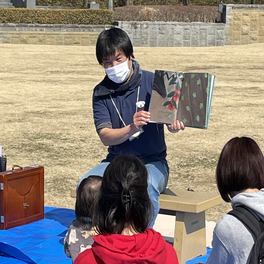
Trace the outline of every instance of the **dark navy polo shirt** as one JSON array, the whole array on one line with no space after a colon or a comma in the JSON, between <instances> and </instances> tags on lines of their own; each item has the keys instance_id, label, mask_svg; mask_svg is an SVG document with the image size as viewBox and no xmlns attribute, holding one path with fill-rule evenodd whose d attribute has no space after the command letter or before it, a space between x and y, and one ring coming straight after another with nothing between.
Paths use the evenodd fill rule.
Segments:
<instances>
[{"instance_id":1,"label":"dark navy polo shirt","mask_svg":"<svg viewBox=\"0 0 264 264\"><path fill-rule=\"evenodd\" d=\"M111 161L116 156L120 154L132 154L140 158L145 164L157 161L161 161L168 167L166 159L166 147L164 135L164 124L149 123L143 127L144 132L137 138L132 141L128 140L119 145L109 146L107 158L102 161ZM145 101L145 110L148 112L154 78L154 73L146 71L142 71L142 78L139 87L129 91L122 92L117 94L113 93L112 97L121 116L126 125L133 124L133 116L136 111L136 106L138 90L139 88L139 96L138 101ZM114 105L109 95L106 96L94 97L93 100L94 123L96 127L105 122L112 122L112 128L122 128L124 125L120 118Z\"/></svg>"}]
</instances>

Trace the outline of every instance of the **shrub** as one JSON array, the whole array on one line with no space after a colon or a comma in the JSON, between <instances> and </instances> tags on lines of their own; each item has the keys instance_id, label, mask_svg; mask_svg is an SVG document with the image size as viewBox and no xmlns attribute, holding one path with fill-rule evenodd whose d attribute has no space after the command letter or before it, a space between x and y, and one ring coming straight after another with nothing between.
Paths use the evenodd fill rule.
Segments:
<instances>
[{"instance_id":1,"label":"shrub","mask_svg":"<svg viewBox=\"0 0 264 264\"><path fill-rule=\"evenodd\" d=\"M58 6L79 7L83 7L84 5L84 0L36 0L36 4L40 6ZM132 0L133 4L137 6L140 5L182 5L183 1L184 0ZM191 5L205 5L216 6L219 4L220 0L188 0L188 4ZM223 2L226 4L251 4L251 0L224 0ZM114 7L117 7L126 6L128 0L113 0ZM108 0L95 0L95 2L99 3L101 9L107 9L107 4ZM255 0L255 4L264 4L264 0ZM90 3L91 0L89 0Z\"/></svg>"},{"instance_id":2,"label":"shrub","mask_svg":"<svg viewBox=\"0 0 264 264\"><path fill-rule=\"evenodd\" d=\"M70 10L58 9L37 9L15 8L0 8L0 23L25 23L54 24L83 24L96 25L113 24L113 11L109 10L87 9L74 9Z\"/></svg>"},{"instance_id":3,"label":"shrub","mask_svg":"<svg viewBox=\"0 0 264 264\"><path fill-rule=\"evenodd\" d=\"M173 5L167 6L169 5L160 6L154 5L156 6L132 6L120 7L114 8L114 15L115 21L162 21L169 22L167 21L186 22L208 22L213 23L220 20L220 14L218 11L218 6L191 6Z\"/></svg>"}]
</instances>

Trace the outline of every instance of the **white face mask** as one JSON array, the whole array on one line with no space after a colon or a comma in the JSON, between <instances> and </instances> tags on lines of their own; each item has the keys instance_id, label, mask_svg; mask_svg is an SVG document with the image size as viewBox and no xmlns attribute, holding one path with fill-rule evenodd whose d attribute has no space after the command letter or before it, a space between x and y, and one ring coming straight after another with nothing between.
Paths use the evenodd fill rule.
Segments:
<instances>
[{"instance_id":1,"label":"white face mask","mask_svg":"<svg viewBox=\"0 0 264 264\"><path fill-rule=\"evenodd\" d=\"M130 74L131 70L128 66L128 58L126 61L122 63L115 66L109 68L105 68L105 71L109 79L116 83L121 83L125 82L128 78Z\"/></svg>"}]
</instances>

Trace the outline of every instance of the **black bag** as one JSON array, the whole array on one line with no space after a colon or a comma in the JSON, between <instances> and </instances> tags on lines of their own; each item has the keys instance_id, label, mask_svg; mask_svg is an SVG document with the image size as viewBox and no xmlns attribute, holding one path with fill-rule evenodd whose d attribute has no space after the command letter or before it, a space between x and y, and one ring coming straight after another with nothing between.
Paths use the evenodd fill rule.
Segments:
<instances>
[{"instance_id":1,"label":"black bag","mask_svg":"<svg viewBox=\"0 0 264 264\"><path fill-rule=\"evenodd\" d=\"M254 243L249 256L248 263L251 264L257 264L264 263L264 223L261 219L257 219L245 206L237 206L231 211L227 213L234 216L241 221L250 232L252 235L255 242Z\"/></svg>"}]
</instances>

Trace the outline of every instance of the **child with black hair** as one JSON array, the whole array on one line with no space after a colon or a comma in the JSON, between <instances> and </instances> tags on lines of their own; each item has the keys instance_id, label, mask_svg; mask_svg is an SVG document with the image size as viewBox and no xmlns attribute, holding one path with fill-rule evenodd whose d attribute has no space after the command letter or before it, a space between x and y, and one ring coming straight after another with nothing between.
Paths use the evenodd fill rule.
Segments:
<instances>
[{"instance_id":1,"label":"child with black hair","mask_svg":"<svg viewBox=\"0 0 264 264\"><path fill-rule=\"evenodd\" d=\"M75 264L101 264L105 263L110 264L142 263L163 264L178 264L178 259L175 251L171 244L167 243L160 234L153 229L147 227L153 216L152 212L153 208L148 193L148 172L143 162L138 157L123 155L119 155L113 159L107 167L103 175L99 198L93 214L93 223L98 234L94 236L94 242L91 248L86 250L79 254L74 263Z\"/></svg>"},{"instance_id":2,"label":"child with black hair","mask_svg":"<svg viewBox=\"0 0 264 264\"><path fill-rule=\"evenodd\" d=\"M97 200L102 180L102 176L90 176L83 180L78 189L76 199L75 207L75 211L76 219L72 222L64 239L64 248L65 254L69 257L71 257L73 262L80 252L88 248L90 248L94 241L92 236L96 234L92 223L92 216L94 207Z\"/></svg>"}]
</instances>

